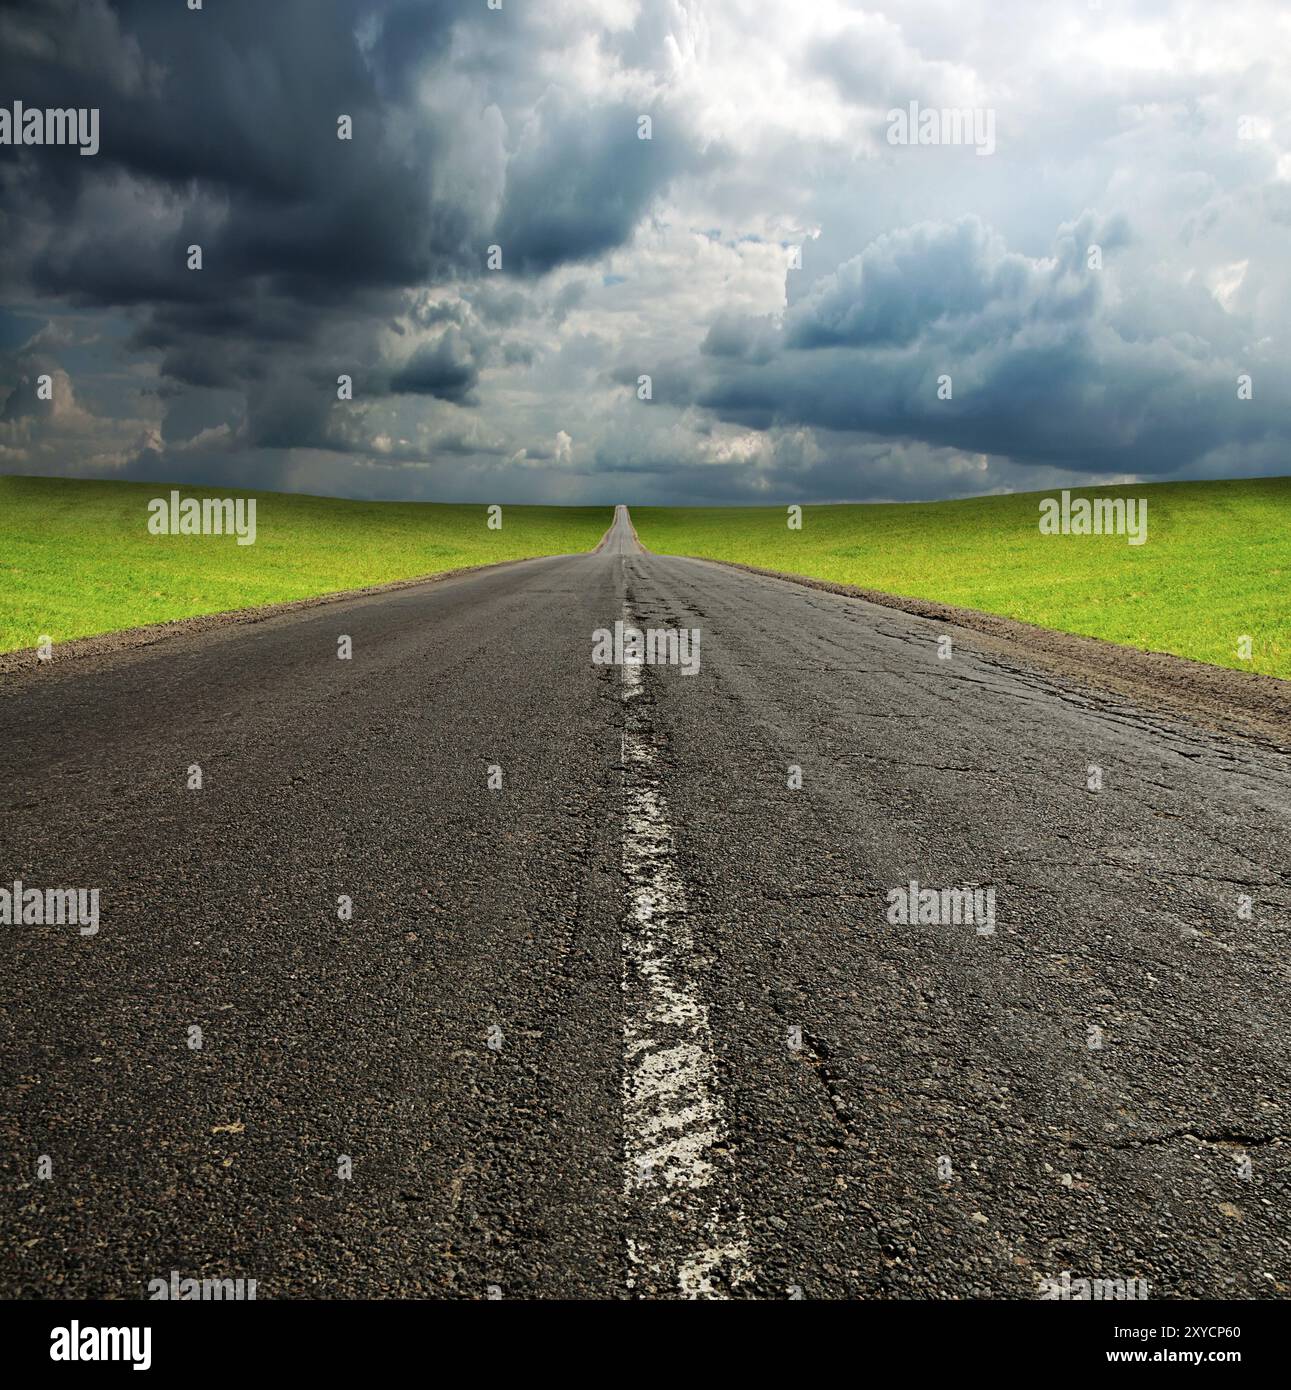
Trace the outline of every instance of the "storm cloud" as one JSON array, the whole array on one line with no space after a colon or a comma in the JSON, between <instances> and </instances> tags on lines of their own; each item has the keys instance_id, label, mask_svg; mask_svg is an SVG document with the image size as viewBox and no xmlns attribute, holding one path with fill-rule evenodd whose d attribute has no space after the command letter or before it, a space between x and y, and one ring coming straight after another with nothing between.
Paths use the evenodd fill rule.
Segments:
<instances>
[{"instance_id":1,"label":"storm cloud","mask_svg":"<svg viewBox=\"0 0 1291 1390\"><path fill-rule=\"evenodd\" d=\"M787 501L928 497L1107 479L1225 476L1284 471L1291 426L1284 337L1291 303L1291 127L1283 92L1291 38L1272 0L1216 9L1182 0L1146 5L909 4L882 14L836 0L783 13L753 0L501 0L221 0L197 10L139 0L11 0L0 13L0 103L100 111L98 154L51 146L0 147L0 471L239 483L362 496L518 501ZM993 113L995 148L893 142L889 110L908 105ZM52 402L33 390L39 375L55 383Z\"/></svg>"}]
</instances>

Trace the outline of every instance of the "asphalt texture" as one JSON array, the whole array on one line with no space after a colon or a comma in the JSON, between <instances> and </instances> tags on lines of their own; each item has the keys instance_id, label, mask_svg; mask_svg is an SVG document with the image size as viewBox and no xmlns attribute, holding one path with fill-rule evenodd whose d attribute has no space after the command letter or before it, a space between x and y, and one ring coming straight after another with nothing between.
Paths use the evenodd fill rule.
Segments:
<instances>
[{"instance_id":1,"label":"asphalt texture","mask_svg":"<svg viewBox=\"0 0 1291 1390\"><path fill-rule=\"evenodd\" d=\"M100 889L98 934L63 925L3 926L0 1296L141 1298L156 1277L255 1278L259 1298L461 1297L1037 1298L1045 1278L1144 1279L1154 1298L1285 1298L1291 1285L1288 1040L1291 768L1278 752L1164 718L974 648L972 634L890 609L711 564L641 553L624 512L597 553L530 561L13 676L0 683L0 883ZM703 634L698 672L593 664L593 633L620 619ZM995 929L889 921L889 892L908 883L995 888ZM651 1133L677 1141L657 1167L640 1160Z\"/></svg>"}]
</instances>

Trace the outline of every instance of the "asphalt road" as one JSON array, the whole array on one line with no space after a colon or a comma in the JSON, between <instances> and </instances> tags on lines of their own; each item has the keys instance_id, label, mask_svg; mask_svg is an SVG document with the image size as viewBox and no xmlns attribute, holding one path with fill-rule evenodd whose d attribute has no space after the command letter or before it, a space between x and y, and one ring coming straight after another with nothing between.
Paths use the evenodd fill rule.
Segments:
<instances>
[{"instance_id":1,"label":"asphalt road","mask_svg":"<svg viewBox=\"0 0 1291 1390\"><path fill-rule=\"evenodd\" d=\"M0 1011L5 1069L0 1295L145 1297L149 1280L170 1276L256 1279L258 1296L595 1297L659 1296L1037 1298L1043 1278L1145 1279L1153 1297L1285 1297L1291 1285L1288 1040L1291 776L1284 757L1093 696L974 648L971 636L910 615L710 564L641 554L622 516L599 553L531 561L34 671L0 685L0 883L100 889L100 927L5 925ZM700 668L593 664L594 633L618 621L701 632ZM995 928L890 922L888 893L913 879L923 886L995 888Z\"/></svg>"}]
</instances>

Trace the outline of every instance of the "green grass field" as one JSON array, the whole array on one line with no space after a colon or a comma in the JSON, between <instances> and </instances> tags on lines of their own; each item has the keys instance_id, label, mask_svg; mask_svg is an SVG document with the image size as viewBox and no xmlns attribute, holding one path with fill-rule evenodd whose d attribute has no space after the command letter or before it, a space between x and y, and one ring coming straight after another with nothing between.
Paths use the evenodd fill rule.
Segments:
<instances>
[{"instance_id":1,"label":"green grass field","mask_svg":"<svg viewBox=\"0 0 1291 1390\"><path fill-rule=\"evenodd\" d=\"M787 529L785 508L631 509L642 544L657 552L722 559L978 609L1048 627L1284 678L1291 677L1291 478L1075 489L1073 496L1127 496L1148 498L1147 542L1131 547L1124 537L1040 535L1038 499L1056 493L1033 493L937 503L806 507L801 532ZM1253 638L1253 660L1238 658L1238 638Z\"/></svg>"},{"instance_id":2,"label":"green grass field","mask_svg":"<svg viewBox=\"0 0 1291 1390\"><path fill-rule=\"evenodd\" d=\"M487 530L485 506L358 502L266 492L237 493L257 500L256 544L241 547L229 536L153 536L146 530L148 499L169 496L170 484L0 477L0 652L34 646L43 633L57 642L129 627L319 595L477 564L592 549L611 523L613 509L505 506L500 530ZM227 490L180 487L183 497L225 497Z\"/></svg>"}]
</instances>

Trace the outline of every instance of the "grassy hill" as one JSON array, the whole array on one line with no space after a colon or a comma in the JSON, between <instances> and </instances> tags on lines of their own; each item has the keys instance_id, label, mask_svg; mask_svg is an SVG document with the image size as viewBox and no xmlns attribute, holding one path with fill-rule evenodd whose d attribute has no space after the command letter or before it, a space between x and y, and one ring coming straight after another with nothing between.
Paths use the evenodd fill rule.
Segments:
<instances>
[{"instance_id":1,"label":"grassy hill","mask_svg":"<svg viewBox=\"0 0 1291 1390\"><path fill-rule=\"evenodd\" d=\"M1032 493L937 503L805 507L802 531L787 529L785 508L632 509L632 517L643 544L657 552L717 558L983 610L1049 627L1285 678L1291 677L1291 478L1074 489L1073 496L1148 498L1148 541L1132 547L1123 536L1040 535L1038 500L1056 493ZM1238 658L1238 638L1253 637L1253 660Z\"/></svg>"},{"instance_id":2,"label":"grassy hill","mask_svg":"<svg viewBox=\"0 0 1291 1390\"><path fill-rule=\"evenodd\" d=\"M256 544L241 546L230 536L153 536L147 529L149 499L169 496L170 484L0 477L0 651L33 646L44 633L56 642L134 626L312 596L496 561L592 549L612 521L612 508L505 506L500 530L487 530L485 506L351 501L265 492L240 492L235 495L256 499ZM183 497L226 497L227 490L180 487Z\"/></svg>"}]
</instances>

